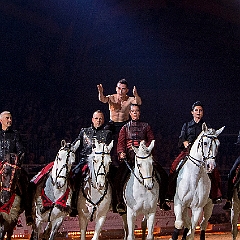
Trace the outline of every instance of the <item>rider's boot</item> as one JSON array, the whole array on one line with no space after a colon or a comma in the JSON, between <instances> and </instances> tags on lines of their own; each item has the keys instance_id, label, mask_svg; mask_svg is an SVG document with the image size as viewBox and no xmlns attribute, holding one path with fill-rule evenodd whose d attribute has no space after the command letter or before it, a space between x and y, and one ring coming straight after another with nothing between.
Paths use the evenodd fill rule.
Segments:
<instances>
[{"instance_id":1,"label":"rider's boot","mask_svg":"<svg viewBox=\"0 0 240 240\"><path fill-rule=\"evenodd\" d=\"M20 178L18 179L21 196L22 207L23 207L25 211L26 223L28 226L32 225L34 221L32 215L33 217L32 210L32 199L33 197L32 188L29 183L27 173L22 169L21 171Z\"/></svg>"},{"instance_id":2,"label":"rider's boot","mask_svg":"<svg viewBox=\"0 0 240 240\"><path fill-rule=\"evenodd\" d=\"M76 217L78 215L77 204L78 191L74 190L76 191L73 191L71 202L71 211L69 215L71 217Z\"/></svg>"},{"instance_id":3,"label":"rider's boot","mask_svg":"<svg viewBox=\"0 0 240 240\"><path fill-rule=\"evenodd\" d=\"M168 183L168 176L164 169L159 164L155 163L154 163L153 167L154 167L155 176L159 185L159 202L158 204L161 210L167 211L171 210L171 208L165 201L165 197L167 189Z\"/></svg>"},{"instance_id":4,"label":"rider's boot","mask_svg":"<svg viewBox=\"0 0 240 240\"><path fill-rule=\"evenodd\" d=\"M124 202L123 195L123 191L124 185L129 174L129 170L126 165L124 161L119 168L118 170L118 174L116 179L115 186L118 203L116 207L118 213L122 214L126 213L126 206ZM118 179L118 184L117 182Z\"/></svg>"},{"instance_id":5,"label":"rider's boot","mask_svg":"<svg viewBox=\"0 0 240 240\"><path fill-rule=\"evenodd\" d=\"M168 188L165 199L166 202L173 202L175 193L176 193L176 185L177 177L178 173L176 171L174 172L169 174L169 181Z\"/></svg>"},{"instance_id":6,"label":"rider's boot","mask_svg":"<svg viewBox=\"0 0 240 240\"><path fill-rule=\"evenodd\" d=\"M212 172L208 174L209 177L211 181L211 184L210 197L212 200L213 204L218 204L222 203L222 194L220 188L221 183L220 174L217 168L215 168Z\"/></svg>"}]
</instances>

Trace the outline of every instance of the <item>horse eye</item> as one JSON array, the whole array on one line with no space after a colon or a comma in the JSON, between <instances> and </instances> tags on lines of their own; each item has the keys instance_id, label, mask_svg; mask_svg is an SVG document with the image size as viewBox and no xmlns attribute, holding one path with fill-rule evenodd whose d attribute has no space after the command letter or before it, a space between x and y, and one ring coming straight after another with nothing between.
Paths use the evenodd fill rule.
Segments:
<instances>
[{"instance_id":1,"label":"horse eye","mask_svg":"<svg viewBox=\"0 0 240 240\"><path fill-rule=\"evenodd\" d=\"M138 162L137 167L141 167L141 163L140 165Z\"/></svg>"}]
</instances>

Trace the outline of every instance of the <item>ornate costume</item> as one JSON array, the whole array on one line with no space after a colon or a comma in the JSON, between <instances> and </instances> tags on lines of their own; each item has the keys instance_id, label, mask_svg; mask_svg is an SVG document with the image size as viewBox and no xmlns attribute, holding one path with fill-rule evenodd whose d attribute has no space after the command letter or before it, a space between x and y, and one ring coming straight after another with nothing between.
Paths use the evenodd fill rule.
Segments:
<instances>
[{"instance_id":1,"label":"ornate costume","mask_svg":"<svg viewBox=\"0 0 240 240\"><path fill-rule=\"evenodd\" d=\"M83 168L87 163L88 156L92 153L92 147L94 143L94 141L97 141L102 142L108 144L110 143L112 139L112 135L111 131L107 130L105 130L102 126L98 128L97 129L92 126L87 128L82 128L78 136L75 140L73 144L77 141L80 140L80 144L79 148L80 152L80 160L76 167L73 170L73 178L72 176L75 191L73 193L71 206L72 204L72 211L70 215L71 216L76 216L77 214L77 197L79 192L80 186L82 179L82 174Z\"/></svg>"},{"instance_id":2,"label":"ornate costume","mask_svg":"<svg viewBox=\"0 0 240 240\"><path fill-rule=\"evenodd\" d=\"M135 159L135 154L133 150L132 151L132 146L138 147L143 139L148 147L153 139L154 141L154 136L150 126L148 123L142 122L138 120L137 121L131 120L122 127L119 134L117 149L118 154L122 153L126 153L126 158L130 166L133 167ZM129 176L130 172L125 162L122 162L119 167L117 175L115 184L117 193L118 205L122 206L124 202L123 197L123 188L127 178ZM155 155L154 167L155 175L159 184L161 184L161 190L159 192L159 196L160 204L164 203L165 194L167 189L166 188L168 181L168 177L166 172L156 160L156 156ZM161 182L165 182L162 185ZM154 157L154 150L153 155Z\"/></svg>"},{"instance_id":3,"label":"ornate costume","mask_svg":"<svg viewBox=\"0 0 240 240\"><path fill-rule=\"evenodd\" d=\"M17 161L12 164L15 164L20 167L22 163L25 150L19 134L15 129L14 131L11 127L6 130L1 130L0 133L0 161L7 161L8 156L12 154L17 155L16 160ZM21 200L22 198L21 204L25 211L26 221L28 225L32 224L33 221L32 216L32 204L31 197L29 193L29 183L28 176L25 170L21 168L20 178L19 176L18 182L20 186Z\"/></svg>"}]
</instances>

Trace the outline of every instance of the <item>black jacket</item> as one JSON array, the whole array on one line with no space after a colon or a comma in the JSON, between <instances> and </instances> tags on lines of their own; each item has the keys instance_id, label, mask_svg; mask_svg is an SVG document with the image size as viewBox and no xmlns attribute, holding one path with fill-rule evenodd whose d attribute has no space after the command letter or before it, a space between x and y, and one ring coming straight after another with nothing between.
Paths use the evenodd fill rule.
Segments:
<instances>
[{"instance_id":1,"label":"black jacket","mask_svg":"<svg viewBox=\"0 0 240 240\"><path fill-rule=\"evenodd\" d=\"M22 161L22 158L23 154L25 151L20 135L17 130L12 130L14 129L10 128L5 131L3 130L0 131L0 161L3 161L5 158L7 154L14 153L18 155L18 165L21 165Z\"/></svg>"},{"instance_id":2,"label":"black jacket","mask_svg":"<svg viewBox=\"0 0 240 240\"><path fill-rule=\"evenodd\" d=\"M80 144L79 148L80 152L80 161L85 161L87 158L92 152L92 147L93 139L95 139L99 141L99 142L103 142L107 144L109 144L110 143L112 139L112 135L111 131L103 129L103 127L97 128L97 129L92 126L87 128L82 128L78 136L75 140L74 142L77 142L75 141L80 140Z\"/></svg>"},{"instance_id":3,"label":"black jacket","mask_svg":"<svg viewBox=\"0 0 240 240\"><path fill-rule=\"evenodd\" d=\"M197 124L192 118L192 120L184 124L182 128L181 133L179 137L179 141L178 144L179 148L183 149L184 147L183 142L185 141L189 141L190 145L191 143L192 145L197 138L200 133L201 133L202 129L202 125L204 122L205 121L201 119Z\"/></svg>"}]
</instances>

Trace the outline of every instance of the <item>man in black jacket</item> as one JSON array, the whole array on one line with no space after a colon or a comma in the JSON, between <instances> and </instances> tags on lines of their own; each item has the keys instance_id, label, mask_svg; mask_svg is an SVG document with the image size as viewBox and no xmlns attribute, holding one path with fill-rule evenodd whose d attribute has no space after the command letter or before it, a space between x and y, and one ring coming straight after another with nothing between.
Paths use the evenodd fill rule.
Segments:
<instances>
[{"instance_id":1,"label":"man in black jacket","mask_svg":"<svg viewBox=\"0 0 240 240\"><path fill-rule=\"evenodd\" d=\"M10 112L9 111L5 111L0 114L0 121L2 126L0 134L0 162L8 161L9 156L15 156L15 158L16 162L13 163L22 169L19 177L18 182L20 186L21 199L21 203L25 211L26 221L27 225L31 225L33 223L32 212L32 203L30 195L28 194L29 186L29 182L27 174L25 170L21 168L24 155L25 150L22 142L21 139L20 135L17 130L13 130L12 127L12 116Z\"/></svg>"},{"instance_id":2,"label":"man in black jacket","mask_svg":"<svg viewBox=\"0 0 240 240\"><path fill-rule=\"evenodd\" d=\"M102 111L98 110L93 113L92 121L92 125L90 127L86 128L82 128L78 136L75 140L74 143L79 140L80 140L80 144L79 148L80 152L80 160L76 167L73 170L73 174L74 190L72 198L72 202L71 207L72 207L72 211L70 214L70 216L74 217L78 214L77 209L77 198L80 187L80 186L82 179L82 174L83 168L87 163L88 156L92 153L92 147L94 143L94 141L97 141L102 142L108 144L111 142L112 138L112 134L110 130L105 130L104 127L104 115ZM112 185L111 181L110 184Z\"/></svg>"},{"instance_id":3,"label":"man in black jacket","mask_svg":"<svg viewBox=\"0 0 240 240\"><path fill-rule=\"evenodd\" d=\"M177 157L173 162L170 169L169 178L169 185L167 194L166 201L173 201L175 193L176 187L176 180L178 172L182 165L178 167L180 162L185 159L185 158L189 153L191 147L194 142L202 131L202 124L204 123L203 116L204 112L202 103L200 101L196 101L192 106L191 113L193 117L191 121L184 123L179 137L179 141L178 146L181 150L180 154ZM222 200L222 194L220 188L220 176L219 172L216 167L209 175L211 182L211 186L210 197L213 201L214 204L219 204Z\"/></svg>"}]
</instances>

